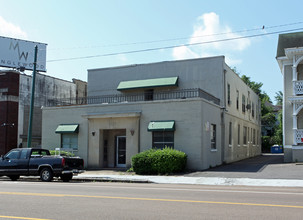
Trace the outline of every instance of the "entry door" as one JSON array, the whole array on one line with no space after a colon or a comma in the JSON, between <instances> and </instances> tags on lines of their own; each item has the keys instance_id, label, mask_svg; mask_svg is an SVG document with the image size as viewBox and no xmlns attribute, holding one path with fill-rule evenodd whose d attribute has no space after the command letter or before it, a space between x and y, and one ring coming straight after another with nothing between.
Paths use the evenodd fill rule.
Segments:
<instances>
[{"instance_id":1,"label":"entry door","mask_svg":"<svg viewBox=\"0 0 303 220\"><path fill-rule=\"evenodd\" d=\"M116 143L117 147L116 151L116 155L117 167L126 167L126 136L117 136Z\"/></svg>"}]
</instances>

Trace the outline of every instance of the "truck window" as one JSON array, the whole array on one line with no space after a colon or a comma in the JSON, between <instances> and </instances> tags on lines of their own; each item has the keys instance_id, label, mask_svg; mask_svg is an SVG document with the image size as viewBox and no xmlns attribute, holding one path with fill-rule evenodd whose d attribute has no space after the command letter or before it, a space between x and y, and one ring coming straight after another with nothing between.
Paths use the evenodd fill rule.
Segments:
<instances>
[{"instance_id":1,"label":"truck window","mask_svg":"<svg viewBox=\"0 0 303 220\"><path fill-rule=\"evenodd\" d=\"M27 159L27 154L28 150L25 149L21 150L20 160L21 159Z\"/></svg>"},{"instance_id":2,"label":"truck window","mask_svg":"<svg viewBox=\"0 0 303 220\"><path fill-rule=\"evenodd\" d=\"M50 155L49 151L48 150L44 150L39 149L35 150L32 150L31 156L45 156Z\"/></svg>"},{"instance_id":3,"label":"truck window","mask_svg":"<svg viewBox=\"0 0 303 220\"><path fill-rule=\"evenodd\" d=\"M19 155L20 151L18 150L15 150L11 151L6 155L5 156L6 159L18 159L19 157Z\"/></svg>"},{"instance_id":4,"label":"truck window","mask_svg":"<svg viewBox=\"0 0 303 220\"><path fill-rule=\"evenodd\" d=\"M37 150L33 150L31 154L32 155L40 155L40 152Z\"/></svg>"},{"instance_id":5,"label":"truck window","mask_svg":"<svg viewBox=\"0 0 303 220\"><path fill-rule=\"evenodd\" d=\"M41 150L41 155L44 156L50 155L50 154L48 150Z\"/></svg>"}]
</instances>

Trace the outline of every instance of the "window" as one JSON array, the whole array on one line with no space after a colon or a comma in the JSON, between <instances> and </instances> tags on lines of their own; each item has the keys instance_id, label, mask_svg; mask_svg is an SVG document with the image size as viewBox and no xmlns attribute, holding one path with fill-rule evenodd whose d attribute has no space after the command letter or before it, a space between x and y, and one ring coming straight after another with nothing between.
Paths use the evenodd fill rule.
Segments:
<instances>
[{"instance_id":1,"label":"window","mask_svg":"<svg viewBox=\"0 0 303 220\"><path fill-rule=\"evenodd\" d=\"M35 149L37 150L32 150L31 155L32 156L45 156L50 155L49 151L41 149Z\"/></svg>"},{"instance_id":2,"label":"window","mask_svg":"<svg viewBox=\"0 0 303 220\"><path fill-rule=\"evenodd\" d=\"M246 100L245 95L242 95L242 112L245 113L246 104Z\"/></svg>"},{"instance_id":3,"label":"window","mask_svg":"<svg viewBox=\"0 0 303 220\"><path fill-rule=\"evenodd\" d=\"M27 159L27 155L28 151L27 149L25 149L21 150L20 160L21 159Z\"/></svg>"},{"instance_id":4,"label":"window","mask_svg":"<svg viewBox=\"0 0 303 220\"><path fill-rule=\"evenodd\" d=\"M216 126L215 124L211 124L211 131L210 135L211 141L211 150L216 150Z\"/></svg>"},{"instance_id":5,"label":"window","mask_svg":"<svg viewBox=\"0 0 303 220\"><path fill-rule=\"evenodd\" d=\"M153 134L153 142L152 147L155 148L162 149L166 147L174 148L174 132L172 131L154 131Z\"/></svg>"},{"instance_id":6,"label":"window","mask_svg":"<svg viewBox=\"0 0 303 220\"><path fill-rule=\"evenodd\" d=\"M237 92L236 103L236 107L238 111L239 108L239 92L237 89L236 94Z\"/></svg>"},{"instance_id":7,"label":"window","mask_svg":"<svg viewBox=\"0 0 303 220\"><path fill-rule=\"evenodd\" d=\"M11 151L6 155L5 156L6 159L18 159L19 157L20 151L18 150L14 150L12 151Z\"/></svg>"},{"instance_id":8,"label":"window","mask_svg":"<svg viewBox=\"0 0 303 220\"><path fill-rule=\"evenodd\" d=\"M231 103L230 94L230 84L228 84L227 87L227 95L228 105L232 104Z\"/></svg>"},{"instance_id":9,"label":"window","mask_svg":"<svg viewBox=\"0 0 303 220\"><path fill-rule=\"evenodd\" d=\"M247 145L247 127L245 126L243 126L243 145Z\"/></svg>"},{"instance_id":10,"label":"window","mask_svg":"<svg viewBox=\"0 0 303 220\"><path fill-rule=\"evenodd\" d=\"M65 134L61 134L61 148L69 149L78 150L78 134L76 133L67 133Z\"/></svg>"},{"instance_id":11,"label":"window","mask_svg":"<svg viewBox=\"0 0 303 220\"><path fill-rule=\"evenodd\" d=\"M240 125L238 125L238 144L240 147Z\"/></svg>"},{"instance_id":12,"label":"window","mask_svg":"<svg viewBox=\"0 0 303 220\"><path fill-rule=\"evenodd\" d=\"M255 141L256 137L256 131L257 130L253 129L253 145L257 144L256 143L256 139Z\"/></svg>"},{"instance_id":13,"label":"window","mask_svg":"<svg viewBox=\"0 0 303 220\"><path fill-rule=\"evenodd\" d=\"M254 102L252 102L252 117L254 118L255 113L255 109Z\"/></svg>"},{"instance_id":14,"label":"window","mask_svg":"<svg viewBox=\"0 0 303 220\"><path fill-rule=\"evenodd\" d=\"M153 100L154 90L152 89L148 89L150 90L145 90L144 93L144 100L147 101L152 101Z\"/></svg>"},{"instance_id":15,"label":"window","mask_svg":"<svg viewBox=\"0 0 303 220\"><path fill-rule=\"evenodd\" d=\"M232 122L230 122L229 125L229 145L232 145Z\"/></svg>"}]
</instances>

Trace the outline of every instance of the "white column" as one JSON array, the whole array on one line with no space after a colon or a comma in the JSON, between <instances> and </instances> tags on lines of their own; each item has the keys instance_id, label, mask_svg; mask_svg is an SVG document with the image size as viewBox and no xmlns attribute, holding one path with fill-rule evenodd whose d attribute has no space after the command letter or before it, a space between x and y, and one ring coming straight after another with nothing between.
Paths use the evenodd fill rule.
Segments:
<instances>
[{"instance_id":1,"label":"white column","mask_svg":"<svg viewBox=\"0 0 303 220\"><path fill-rule=\"evenodd\" d=\"M296 85L295 85L297 81L297 75L298 77L297 71L297 67L296 66L292 66L293 76L293 95L296 95Z\"/></svg>"},{"instance_id":2,"label":"white column","mask_svg":"<svg viewBox=\"0 0 303 220\"><path fill-rule=\"evenodd\" d=\"M296 137L297 125L297 115L295 114L296 110L296 105L297 104L293 103L293 141L294 145L297 145Z\"/></svg>"}]
</instances>

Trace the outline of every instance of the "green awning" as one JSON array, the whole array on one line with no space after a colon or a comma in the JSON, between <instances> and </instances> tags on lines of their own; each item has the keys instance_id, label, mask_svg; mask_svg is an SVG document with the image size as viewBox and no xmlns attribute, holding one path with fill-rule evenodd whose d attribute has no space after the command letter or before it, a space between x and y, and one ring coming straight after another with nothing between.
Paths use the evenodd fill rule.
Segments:
<instances>
[{"instance_id":1,"label":"green awning","mask_svg":"<svg viewBox=\"0 0 303 220\"><path fill-rule=\"evenodd\" d=\"M175 131L175 121L151 121L148 126L148 131Z\"/></svg>"},{"instance_id":2,"label":"green awning","mask_svg":"<svg viewBox=\"0 0 303 220\"><path fill-rule=\"evenodd\" d=\"M117 88L117 90L126 90L142 88L150 88L159 87L174 86L178 86L178 77L171 77L167 78L162 78L148 79L142 80L128 81L124 81L120 82Z\"/></svg>"},{"instance_id":3,"label":"green awning","mask_svg":"<svg viewBox=\"0 0 303 220\"><path fill-rule=\"evenodd\" d=\"M55 133L78 133L79 129L79 124L68 124L62 125L64 124L60 125L59 125L56 130Z\"/></svg>"}]
</instances>

